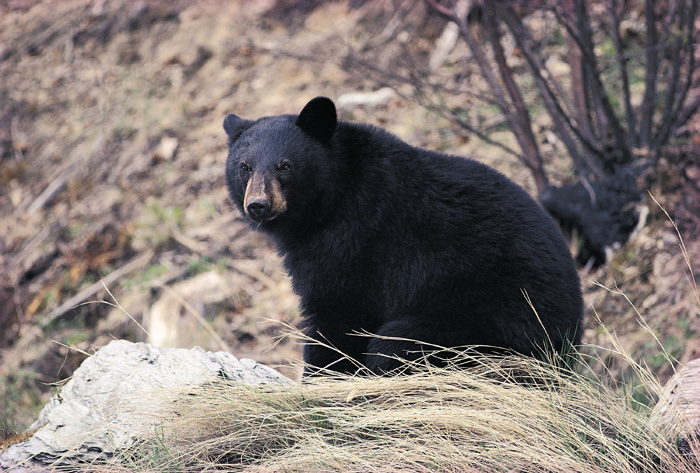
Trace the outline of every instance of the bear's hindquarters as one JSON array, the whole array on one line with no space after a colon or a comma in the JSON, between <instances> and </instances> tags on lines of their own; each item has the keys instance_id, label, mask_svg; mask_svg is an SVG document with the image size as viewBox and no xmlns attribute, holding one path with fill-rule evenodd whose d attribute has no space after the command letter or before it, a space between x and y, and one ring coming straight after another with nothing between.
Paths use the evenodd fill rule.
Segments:
<instances>
[{"instance_id":1,"label":"bear's hindquarters","mask_svg":"<svg viewBox=\"0 0 700 473\"><path fill-rule=\"evenodd\" d=\"M422 320L396 320L384 324L369 342L363 360L365 368L374 374L381 375L393 372L406 366L406 362L441 367L452 366L462 368L475 364L474 356L518 354L530 356L570 367L573 345L577 334L548 334L543 331L536 334L522 334L522 339L505 343L500 340L495 330L489 335L470 329L457 327L452 323L448 324ZM537 318L533 312L532 317Z\"/></svg>"}]
</instances>

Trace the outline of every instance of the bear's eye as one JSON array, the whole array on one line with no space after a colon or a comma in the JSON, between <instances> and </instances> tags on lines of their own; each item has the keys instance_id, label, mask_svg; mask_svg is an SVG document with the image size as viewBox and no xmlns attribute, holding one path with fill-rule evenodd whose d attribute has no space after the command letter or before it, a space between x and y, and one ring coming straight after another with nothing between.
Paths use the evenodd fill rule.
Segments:
<instances>
[{"instance_id":1,"label":"bear's eye","mask_svg":"<svg viewBox=\"0 0 700 473\"><path fill-rule=\"evenodd\" d=\"M239 164L239 171L242 173L248 173L251 171L250 166L246 163L243 162Z\"/></svg>"},{"instance_id":2,"label":"bear's eye","mask_svg":"<svg viewBox=\"0 0 700 473\"><path fill-rule=\"evenodd\" d=\"M291 164L287 161L281 161L277 166L277 170L282 173L286 173L290 172L292 168Z\"/></svg>"}]
</instances>

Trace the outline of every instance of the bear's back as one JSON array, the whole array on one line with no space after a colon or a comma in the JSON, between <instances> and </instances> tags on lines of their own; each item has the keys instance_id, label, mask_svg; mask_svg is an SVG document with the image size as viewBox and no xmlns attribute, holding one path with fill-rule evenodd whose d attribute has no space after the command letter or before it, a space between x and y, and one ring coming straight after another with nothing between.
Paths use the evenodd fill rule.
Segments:
<instances>
[{"instance_id":1,"label":"bear's back","mask_svg":"<svg viewBox=\"0 0 700 473\"><path fill-rule=\"evenodd\" d=\"M419 232L426 241L452 239L459 246L459 241L490 241L493 245L505 239L545 238L556 243L556 251L569 251L560 231L549 215L519 186L498 171L475 160L414 147L382 129L369 126L340 122L341 145L349 151L348 159L354 169L351 175L349 206L369 216L381 214L384 224L393 224L396 230Z\"/></svg>"}]
</instances>

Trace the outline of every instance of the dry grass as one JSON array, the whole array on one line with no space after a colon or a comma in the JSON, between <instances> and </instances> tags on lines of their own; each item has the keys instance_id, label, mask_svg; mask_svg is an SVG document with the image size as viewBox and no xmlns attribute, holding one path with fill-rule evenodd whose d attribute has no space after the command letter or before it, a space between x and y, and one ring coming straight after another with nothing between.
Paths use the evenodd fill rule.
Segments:
<instances>
[{"instance_id":1,"label":"dry grass","mask_svg":"<svg viewBox=\"0 0 700 473\"><path fill-rule=\"evenodd\" d=\"M123 455L123 467L130 471L203 471L218 470L256 472L453 472L492 471L513 472L684 472L699 471L700 446L696 440L691 441L690 452L680 453L676 443L683 424L652 427L648 420L650 409L633 401L628 391L610 387L595 377L558 370L536 360L512 357L477 359L462 355L477 366L467 370L430 368L416 363L413 374L393 377L344 377L317 379L307 383L278 386L252 386L220 383L180 395L169 416L153 420L158 426L153 436ZM662 391L651 376L640 376L651 398Z\"/></svg>"}]
</instances>

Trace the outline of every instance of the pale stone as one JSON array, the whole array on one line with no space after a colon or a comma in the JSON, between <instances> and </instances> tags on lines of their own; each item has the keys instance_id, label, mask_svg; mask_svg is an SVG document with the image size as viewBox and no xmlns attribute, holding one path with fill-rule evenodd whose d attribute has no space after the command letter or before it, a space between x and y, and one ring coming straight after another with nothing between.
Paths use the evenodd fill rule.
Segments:
<instances>
[{"instance_id":1,"label":"pale stone","mask_svg":"<svg viewBox=\"0 0 700 473\"><path fill-rule=\"evenodd\" d=\"M65 465L108 460L121 450L129 447L142 436L152 431L157 421L159 412L167 408L169 396L174 400L183 389L222 379L250 384L283 383L291 381L274 370L249 359L239 359L226 352L207 352L198 347L193 349L160 348L144 343L134 343L116 339L84 361L71 378L43 409L31 429L39 429L28 440L11 446L0 454L0 469L21 466L39 468L51 465Z\"/></svg>"}]
</instances>

